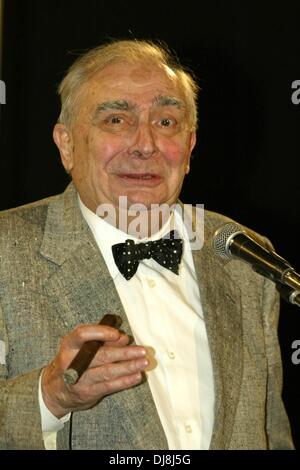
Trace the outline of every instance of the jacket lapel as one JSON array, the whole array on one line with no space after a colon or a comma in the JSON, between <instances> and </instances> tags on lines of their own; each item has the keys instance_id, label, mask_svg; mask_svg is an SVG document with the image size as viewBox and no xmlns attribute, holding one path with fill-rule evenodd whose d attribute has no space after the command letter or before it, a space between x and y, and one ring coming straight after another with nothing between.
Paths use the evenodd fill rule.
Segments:
<instances>
[{"instance_id":1,"label":"jacket lapel","mask_svg":"<svg viewBox=\"0 0 300 470\"><path fill-rule=\"evenodd\" d=\"M40 251L41 255L46 258L51 267L51 275L46 279L42 281L42 290L49 298L57 314L61 319L65 329L64 335L80 323L98 323L105 313L112 313L118 315L122 318L122 330L132 337L132 333L128 321L112 279L92 234L82 216L78 203L76 190L72 184L67 189L64 194L52 201L49 206L44 236ZM119 410L122 417L126 408L128 420L134 419L140 408L143 420L138 420L132 428L134 435L130 436L127 431L127 439L134 447L137 435L140 442L139 446L142 448L142 442L151 442L154 448L167 448L165 436L147 383L124 392L122 401L117 393L104 399L109 408L108 398L117 418ZM75 413L73 420L79 420L80 435L76 439L85 439L84 434L89 424L88 416L91 412ZM147 426L143 426L143 422L147 422ZM94 447L90 441L89 446Z\"/></svg>"},{"instance_id":2,"label":"jacket lapel","mask_svg":"<svg viewBox=\"0 0 300 470\"><path fill-rule=\"evenodd\" d=\"M226 264L215 255L211 246L214 231L217 227L212 226L209 213L205 220L204 243L202 248L193 252L195 267L198 279L201 299L206 325L213 366L215 393L215 416L213 432L210 449L226 449L231 437L234 419L240 392L243 366L242 331L242 315L240 299L240 290L232 280L226 270Z\"/></svg>"}]
</instances>

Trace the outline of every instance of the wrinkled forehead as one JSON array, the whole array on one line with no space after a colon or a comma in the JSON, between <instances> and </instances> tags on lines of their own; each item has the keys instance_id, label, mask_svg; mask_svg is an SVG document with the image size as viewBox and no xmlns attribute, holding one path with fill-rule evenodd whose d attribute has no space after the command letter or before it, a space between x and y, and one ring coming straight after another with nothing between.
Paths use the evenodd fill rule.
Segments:
<instances>
[{"instance_id":1,"label":"wrinkled forehead","mask_svg":"<svg viewBox=\"0 0 300 470\"><path fill-rule=\"evenodd\" d=\"M152 109L153 105L173 105L187 116L188 112L187 99L183 88L177 76L170 68L163 64L155 64L147 62L130 63L122 62L113 63L98 71L83 84L78 94L75 116L76 120L94 120L99 111L109 103L109 108L112 109L112 102L114 109L121 109L115 107L115 103L126 103L127 108L133 110ZM173 104L170 100L174 100Z\"/></svg>"},{"instance_id":2,"label":"wrinkled forehead","mask_svg":"<svg viewBox=\"0 0 300 470\"><path fill-rule=\"evenodd\" d=\"M165 64L148 60L142 60L138 61L117 61L107 65L101 70L95 73L94 78L99 80L114 76L116 79L125 76L138 84L143 84L146 82L159 78L172 83L176 82L176 74L172 69Z\"/></svg>"},{"instance_id":3,"label":"wrinkled forehead","mask_svg":"<svg viewBox=\"0 0 300 470\"><path fill-rule=\"evenodd\" d=\"M120 99L125 98L127 94L138 94L145 97L152 94L155 96L161 95L176 96L182 100L185 98L177 76L172 69L163 64L155 64L147 61L145 62L131 63L119 62L108 65L104 68L93 75L83 86L81 92L92 99L100 96L109 98L113 96Z\"/></svg>"}]
</instances>

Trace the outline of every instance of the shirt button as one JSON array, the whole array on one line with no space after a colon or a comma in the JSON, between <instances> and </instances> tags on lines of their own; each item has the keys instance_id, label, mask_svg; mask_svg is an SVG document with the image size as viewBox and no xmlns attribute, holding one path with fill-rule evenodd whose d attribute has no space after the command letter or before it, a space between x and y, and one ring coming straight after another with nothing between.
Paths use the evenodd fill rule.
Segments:
<instances>
[{"instance_id":1,"label":"shirt button","mask_svg":"<svg viewBox=\"0 0 300 470\"><path fill-rule=\"evenodd\" d=\"M192 427L189 425L185 425L185 431L188 433L192 433Z\"/></svg>"},{"instance_id":2,"label":"shirt button","mask_svg":"<svg viewBox=\"0 0 300 470\"><path fill-rule=\"evenodd\" d=\"M152 288L156 286L156 284L154 280L152 279L148 279L147 281L150 288Z\"/></svg>"},{"instance_id":3,"label":"shirt button","mask_svg":"<svg viewBox=\"0 0 300 470\"><path fill-rule=\"evenodd\" d=\"M175 359L175 353L172 351L168 351L168 355L170 359Z\"/></svg>"}]
</instances>

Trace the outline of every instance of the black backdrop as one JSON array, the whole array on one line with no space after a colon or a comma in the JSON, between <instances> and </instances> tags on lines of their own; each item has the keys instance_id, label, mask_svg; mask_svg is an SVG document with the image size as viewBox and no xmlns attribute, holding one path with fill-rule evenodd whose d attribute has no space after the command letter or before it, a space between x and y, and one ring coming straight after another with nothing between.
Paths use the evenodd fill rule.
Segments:
<instances>
[{"instance_id":1,"label":"black backdrop","mask_svg":"<svg viewBox=\"0 0 300 470\"><path fill-rule=\"evenodd\" d=\"M292 82L300 78L300 2L292 1L277 5L270 1L260 2L217 1L211 2L197 1L171 2L153 1L149 2L88 0L76 3L70 0L4 0L4 26L3 79L6 84L6 104L1 106L0 209L5 209L61 192L68 182L59 161L59 156L52 140L52 129L59 112L59 103L56 93L56 87L68 65L72 63L77 53L111 38L135 38L162 39L175 49L183 63L191 67L197 75L202 89L199 102L200 121L197 148L194 154L191 174L187 177L181 199L188 203L204 203L206 208L221 212L268 236L275 245L279 253L300 269L299 236L299 187L298 183L300 139L298 129L300 121L300 106L292 102ZM292 363L292 342L300 338L300 309L283 303L279 328L284 370L284 387L283 396L290 419L296 445L300 447L300 407L297 386L299 382L300 366Z\"/></svg>"}]
</instances>

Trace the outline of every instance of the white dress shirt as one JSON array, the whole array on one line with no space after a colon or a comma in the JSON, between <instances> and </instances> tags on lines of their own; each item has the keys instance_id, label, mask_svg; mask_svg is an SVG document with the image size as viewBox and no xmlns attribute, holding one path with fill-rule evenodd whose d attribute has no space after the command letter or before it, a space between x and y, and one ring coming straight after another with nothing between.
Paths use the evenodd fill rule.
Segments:
<instances>
[{"instance_id":1,"label":"white dress shirt","mask_svg":"<svg viewBox=\"0 0 300 470\"><path fill-rule=\"evenodd\" d=\"M112 245L130 239L141 241L113 227L88 209L79 198L81 211L93 234L114 282L130 324L136 344L149 347L150 365L146 373L148 382L170 449L209 449L214 419L214 390L212 365L199 291L189 239L180 214L175 210L173 214L173 223L183 241L183 253L178 276L151 259L142 260L135 275L128 282L120 273L114 261L111 249ZM41 403L42 425L46 449L55 448L55 434L63 425L62 420L56 419ZM159 239L170 231L170 219L159 232L144 241ZM57 420L57 428L52 424Z\"/></svg>"}]
</instances>

